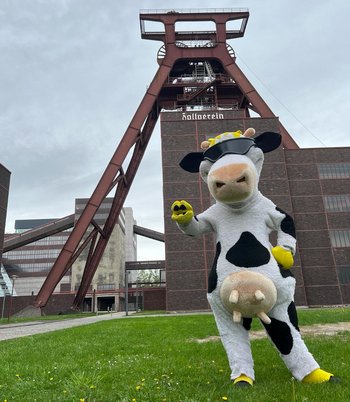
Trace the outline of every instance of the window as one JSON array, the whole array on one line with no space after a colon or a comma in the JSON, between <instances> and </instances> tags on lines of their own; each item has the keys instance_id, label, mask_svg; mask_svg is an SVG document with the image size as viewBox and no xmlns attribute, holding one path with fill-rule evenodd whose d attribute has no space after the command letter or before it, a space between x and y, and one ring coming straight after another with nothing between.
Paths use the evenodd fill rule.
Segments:
<instances>
[{"instance_id":1,"label":"window","mask_svg":"<svg viewBox=\"0 0 350 402\"><path fill-rule=\"evenodd\" d=\"M23 250L18 250L10 251L6 253L4 253L4 257L12 261L21 261L27 259L31 259L35 260L40 259L53 259L57 258L61 250L59 249L34 249L30 250L26 249L21 249Z\"/></svg>"},{"instance_id":2,"label":"window","mask_svg":"<svg viewBox=\"0 0 350 402\"><path fill-rule=\"evenodd\" d=\"M97 290L114 290L116 286L115 285L114 283L109 283L107 284L97 284Z\"/></svg>"},{"instance_id":3,"label":"window","mask_svg":"<svg viewBox=\"0 0 350 402\"><path fill-rule=\"evenodd\" d=\"M333 247L350 247L350 230L331 230L329 231L331 242Z\"/></svg>"},{"instance_id":4,"label":"window","mask_svg":"<svg viewBox=\"0 0 350 402\"><path fill-rule=\"evenodd\" d=\"M320 179L339 179L350 178L350 163L325 163L323 164L318 164L318 170Z\"/></svg>"},{"instance_id":5,"label":"window","mask_svg":"<svg viewBox=\"0 0 350 402\"><path fill-rule=\"evenodd\" d=\"M17 264L17 267L24 272L30 273L39 272L49 272L52 267L52 263L30 263L28 264Z\"/></svg>"},{"instance_id":6,"label":"window","mask_svg":"<svg viewBox=\"0 0 350 402\"><path fill-rule=\"evenodd\" d=\"M341 284L350 284L350 267L344 266L339 266L341 267L337 267L337 272L340 285Z\"/></svg>"},{"instance_id":7,"label":"window","mask_svg":"<svg viewBox=\"0 0 350 402\"><path fill-rule=\"evenodd\" d=\"M345 212L350 211L350 195L327 195L329 196L324 196L325 211L329 212Z\"/></svg>"}]
</instances>

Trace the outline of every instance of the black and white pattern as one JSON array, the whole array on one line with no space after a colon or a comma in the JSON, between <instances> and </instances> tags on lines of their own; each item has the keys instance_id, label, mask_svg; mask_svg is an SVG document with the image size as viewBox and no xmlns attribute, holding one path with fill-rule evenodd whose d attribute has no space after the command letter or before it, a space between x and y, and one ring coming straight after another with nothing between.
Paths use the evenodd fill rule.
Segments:
<instances>
[{"instance_id":1,"label":"black and white pattern","mask_svg":"<svg viewBox=\"0 0 350 402\"><path fill-rule=\"evenodd\" d=\"M257 186L263 159L261 151L253 147L246 155L226 155L213 164L206 160L201 163L200 171L203 179L216 191L215 186L210 180L210 173L217 163L223 175L227 175L225 168L226 161L233 166L235 159L242 165L244 158L249 159L248 168L255 166L256 186L246 199L238 202L217 202L186 225L177 225L186 235L197 236L214 231L216 238L216 254L208 281L208 300L214 313L217 325L230 363L232 380L244 374L254 379L254 371L248 331L252 320L244 317L240 323L233 322L232 316L226 309L220 299L220 287L225 278L231 273L246 270L258 272L271 279L277 290L277 302L268 314L272 324L264 324L268 335L295 378L301 380L319 366L308 350L300 335L294 302L295 280L291 272L280 267L271 253L270 232L277 231L277 244L295 254L296 240L293 220L287 213L276 207L274 203L259 192ZM248 180L252 183L253 177L251 172L236 182L238 183ZM219 181L217 187L223 185Z\"/></svg>"}]
</instances>

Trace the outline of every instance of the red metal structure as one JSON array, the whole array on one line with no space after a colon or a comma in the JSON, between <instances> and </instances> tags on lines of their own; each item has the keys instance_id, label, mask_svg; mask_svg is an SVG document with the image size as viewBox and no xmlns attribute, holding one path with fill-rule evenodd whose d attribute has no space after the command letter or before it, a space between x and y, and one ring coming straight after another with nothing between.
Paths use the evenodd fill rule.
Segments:
<instances>
[{"instance_id":1,"label":"red metal structure","mask_svg":"<svg viewBox=\"0 0 350 402\"><path fill-rule=\"evenodd\" d=\"M243 110L248 117L251 110L263 117L276 117L236 64L234 51L227 43L228 39L243 37L249 16L248 10L216 10L140 11L141 35L143 39L163 41L157 57L159 68L117 148L85 208L37 296L35 306L44 307L58 283L74 262L85 247L90 247L81 284L74 301L73 308L79 308L85 296L102 256L141 161L162 108L173 109L196 107L204 104L213 108L228 107ZM112 208L104 226L100 227L94 220L95 214L104 199L113 189L115 193ZM197 26L199 22L206 24L209 20L215 27L211 30L181 30L176 28L183 23L188 24L193 23ZM280 123L280 130L285 148L299 148L295 142ZM148 30L146 24L161 23L165 29L160 31ZM131 158L127 168L122 167L129 154ZM192 80L196 74L207 79ZM190 85L187 77L192 76ZM205 70L205 74L199 74L201 70ZM230 29L232 23L234 28Z\"/></svg>"}]
</instances>

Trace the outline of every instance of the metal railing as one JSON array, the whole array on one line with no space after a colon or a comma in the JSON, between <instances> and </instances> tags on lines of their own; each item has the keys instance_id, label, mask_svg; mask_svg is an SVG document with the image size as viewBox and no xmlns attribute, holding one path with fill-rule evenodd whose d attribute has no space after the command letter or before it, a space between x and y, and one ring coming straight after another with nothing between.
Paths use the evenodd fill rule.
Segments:
<instances>
[{"instance_id":1,"label":"metal railing","mask_svg":"<svg viewBox=\"0 0 350 402\"><path fill-rule=\"evenodd\" d=\"M196 14L201 14L208 13L208 14L215 13L230 13L247 12L250 10L247 8L204 8L206 9L199 8L196 8L192 9L144 9L140 10L140 14L175 14L179 13L181 14L185 13Z\"/></svg>"}]
</instances>

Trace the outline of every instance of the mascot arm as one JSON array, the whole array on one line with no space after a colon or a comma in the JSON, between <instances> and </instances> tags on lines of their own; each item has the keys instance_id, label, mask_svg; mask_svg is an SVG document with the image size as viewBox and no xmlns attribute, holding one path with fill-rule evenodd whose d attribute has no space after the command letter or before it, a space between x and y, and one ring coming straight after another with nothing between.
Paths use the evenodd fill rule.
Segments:
<instances>
[{"instance_id":1,"label":"mascot arm","mask_svg":"<svg viewBox=\"0 0 350 402\"><path fill-rule=\"evenodd\" d=\"M192 236L196 236L210 232L213 230L211 224L205 218L204 214L200 214L198 217L194 216L193 208L192 208L191 204L184 200L176 201L172 204L171 209L171 219L176 222L180 230L185 234Z\"/></svg>"},{"instance_id":2,"label":"mascot arm","mask_svg":"<svg viewBox=\"0 0 350 402\"><path fill-rule=\"evenodd\" d=\"M296 236L294 222L292 217L283 211L276 207L275 213L273 215L272 219L274 223L274 229L277 230L277 246L271 250L272 254L276 260L283 268L288 269L292 267L294 263L293 255L295 254L296 246Z\"/></svg>"}]
</instances>

